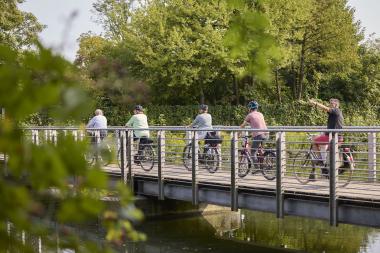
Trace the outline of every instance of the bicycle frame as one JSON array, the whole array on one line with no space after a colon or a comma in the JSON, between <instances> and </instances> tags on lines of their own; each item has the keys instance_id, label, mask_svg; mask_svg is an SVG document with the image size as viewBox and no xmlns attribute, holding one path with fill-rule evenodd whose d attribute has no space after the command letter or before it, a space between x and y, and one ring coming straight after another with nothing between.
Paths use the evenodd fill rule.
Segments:
<instances>
[{"instance_id":1,"label":"bicycle frame","mask_svg":"<svg viewBox=\"0 0 380 253\"><path fill-rule=\"evenodd\" d=\"M248 160L251 165L252 168L252 164L255 170L254 169L253 173L256 173L260 171L260 165L261 163L262 165L264 152L262 144L260 144L257 150L257 163L254 163L251 154L251 146L249 143L249 137L245 136L244 138L243 136L243 148L241 151L241 156L246 155Z\"/></svg>"}]
</instances>

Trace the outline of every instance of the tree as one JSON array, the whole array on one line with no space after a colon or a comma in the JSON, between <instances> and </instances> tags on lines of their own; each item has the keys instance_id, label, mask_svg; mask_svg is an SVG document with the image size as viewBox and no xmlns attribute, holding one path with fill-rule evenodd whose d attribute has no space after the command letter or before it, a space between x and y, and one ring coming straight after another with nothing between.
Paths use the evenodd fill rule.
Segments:
<instances>
[{"instance_id":1,"label":"tree","mask_svg":"<svg viewBox=\"0 0 380 253\"><path fill-rule=\"evenodd\" d=\"M131 51L138 64L137 75L145 78L152 88L153 92L160 94L154 102L161 103L169 102L180 104L199 101L204 102L206 93L211 92L213 85L227 72L231 76L230 63L227 55L227 51L223 44L223 36L228 27L229 15L226 4L222 1L172 0L168 1L152 1L147 5L136 10L131 19L130 29L124 45Z\"/></svg>"},{"instance_id":2,"label":"tree","mask_svg":"<svg viewBox=\"0 0 380 253\"><path fill-rule=\"evenodd\" d=\"M292 11L300 14L290 20L298 22L273 22L278 26L277 30L285 30L285 34L291 37L282 38L282 45L291 45L287 48L295 53L285 71L285 75L289 75L288 83L292 88L294 98L299 99L308 94L316 97L319 92L321 79L328 79L330 75L334 73L342 75L347 75L359 61L358 54L358 45L361 38L359 24L354 21L353 10L348 6L346 0L340 0L306 1L299 5L293 1L289 4L300 6ZM276 3L272 1L270 7L279 10L287 11L287 8L279 8L282 1Z\"/></svg>"},{"instance_id":3,"label":"tree","mask_svg":"<svg viewBox=\"0 0 380 253\"><path fill-rule=\"evenodd\" d=\"M21 11L17 8L17 4L21 4L25 0L8 0L6 1L0 1L0 44L11 46L11 47L16 49L27 48L35 42L37 38L38 34L45 27L39 23L34 15L30 13Z\"/></svg>"},{"instance_id":4,"label":"tree","mask_svg":"<svg viewBox=\"0 0 380 253\"><path fill-rule=\"evenodd\" d=\"M103 25L103 27L106 32L106 36L111 39L115 41L123 41L127 32L128 25L129 21L132 11L132 6L137 2L134 0L97 0L93 5L94 11L98 18L98 22Z\"/></svg>"}]
</instances>

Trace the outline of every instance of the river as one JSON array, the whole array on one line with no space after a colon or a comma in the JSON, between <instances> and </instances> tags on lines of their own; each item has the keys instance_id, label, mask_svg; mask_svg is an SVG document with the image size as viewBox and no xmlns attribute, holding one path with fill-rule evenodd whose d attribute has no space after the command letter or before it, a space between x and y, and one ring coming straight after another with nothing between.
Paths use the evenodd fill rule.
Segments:
<instances>
[{"instance_id":1,"label":"river","mask_svg":"<svg viewBox=\"0 0 380 253\"><path fill-rule=\"evenodd\" d=\"M338 253L380 253L380 229L341 224L337 227L330 227L327 221L288 216L283 219L276 219L275 214L242 210L238 212L223 212L200 216L147 220L137 228L148 236L147 242L127 243L121 252L136 253L153 253L172 252L197 253L202 252L217 253L235 253L256 252L271 253L296 252L325 253L329 252Z\"/></svg>"}]
</instances>

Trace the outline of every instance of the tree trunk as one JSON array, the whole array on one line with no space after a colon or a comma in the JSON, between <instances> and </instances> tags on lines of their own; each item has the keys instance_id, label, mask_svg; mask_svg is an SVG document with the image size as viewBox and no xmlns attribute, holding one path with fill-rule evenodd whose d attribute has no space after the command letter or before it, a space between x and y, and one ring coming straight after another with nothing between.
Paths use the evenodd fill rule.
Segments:
<instances>
[{"instance_id":1,"label":"tree trunk","mask_svg":"<svg viewBox=\"0 0 380 253\"><path fill-rule=\"evenodd\" d=\"M296 99L297 95L297 77L295 69L294 63L292 60L291 67L291 72L293 76L292 90L293 94L293 98Z\"/></svg>"},{"instance_id":2,"label":"tree trunk","mask_svg":"<svg viewBox=\"0 0 380 253\"><path fill-rule=\"evenodd\" d=\"M298 97L299 101L302 97L303 91L303 83L305 67L305 50L306 38L306 34L304 34L303 40L301 46L300 64L298 79L299 84L298 87Z\"/></svg>"},{"instance_id":3,"label":"tree trunk","mask_svg":"<svg viewBox=\"0 0 380 253\"><path fill-rule=\"evenodd\" d=\"M238 81L236 77L235 76L234 74L233 76L233 88L235 100L235 105L239 105L239 92Z\"/></svg>"},{"instance_id":4,"label":"tree trunk","mask_svg":"<svg viewBox=\"0 0 380 253\"><path fill-rule=\"evenodd\" d=\"M277 95L279 103L280 104L282 104L281 93L281 89L278 78L278 69L276 66L275 73L275 81L277 89Z\"/></svg>"},{"instance_id":5,"label":"tree trunk","mask_svg":"<svg viewBox=\"0 0 380 253\"><path fill-rule=\"evenodd\" d=\"M205 98L203 88L201 84L200 89L200 104L204 104L205 102Z\"/></svg>"}]
</instances>

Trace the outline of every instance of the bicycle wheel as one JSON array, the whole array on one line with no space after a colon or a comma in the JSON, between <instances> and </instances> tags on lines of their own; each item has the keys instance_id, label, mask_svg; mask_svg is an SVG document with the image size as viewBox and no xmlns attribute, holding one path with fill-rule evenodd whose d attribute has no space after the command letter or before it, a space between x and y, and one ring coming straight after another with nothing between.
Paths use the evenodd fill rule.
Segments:
<instances>
[{"instance_id":1,"label":"bicycle wheel","mask_svg":"<svg viewBox=\"0 0 380 253\"><path fill-rule=\"evenodd\" d=\"M96 158L93 151L91 150L87 150L84 155L84 157L88 165L93 165L95 162Z\"/></svg>"},{"instance_id":2,"label":"bicycle wheel","mask_svg":"<svg viewBox=\"0 0 380 253\"><path fill-rule=\"evenodd\" d=\"M152 145L144 145L144 146L142 149L142 153L139 157L140 166L141 166L143 170L148 171L149 171L153 168L154 164L155 160L154 162L155 154Z\"/></svg>"},{"instance_id":3,"label":"bicycle wheel","mask_svg":"<svg viewBox=\"0 0 380 253\"><path fill-rule=\"evenodd\" d=\"M271 151L267 151L263 154L262 161L260 164L261 171L265 179L266 178L268 180L274 180L276 177L276 156L275 152Z\"/></svg>"},{"instance_id":4,"label":"bicycle wheel","mask_svg":"<svg viewBox=\"0 0 380 253\"><path fill-rule=\"evenodd\" d=\"M182 154L183 156L182 161L183 159L183 164L187 170L191 171L192 169L192 155L191 144L189 144L184 147L183 154Z\"/></svg>"},{"instance_id":5,"label":"bicycle wheel","mask_svg":"<svg viewBox=\"0 0 380 253\"><path fill-rule=\"evenodd\" d=\"M219 165L220 157L217 147L210 147L208 153L205 154L205 166L207 170L211 173L215 173L218 169Z\"/></svg>"},{"instance_id":6,"label":"bicycle wheel","mask_svg":"<svg viewBox=\"0 0 380 253\"><path fill-rule=\"evenodd\" d=\"M293 159L292 165L292 169L296 179L302 184L307 184L310 180L310 178L313 174L315 177L314 173L314 169L315 170L310 152L301 151L296 154L296 155Z\"/></svg>"},{"instance_id":7,"label":"bicycle wheel","mask_svg":"<svg viewBox=\"0 0 380 253\"><path fill-rule=\"evenodd\" d=\"M338 169L339 181L339 183L342 183L341 187L345 187L346 186L350 183L355 166L354 167L354 162L353 157L351 152L347 153L343 153L343 158L344 166Z\"/></svg>"},{"instance_id":8,"label":"bicycle wheel","mask_svg":"<svg viewBox=\"0 0 380 253\"><path fill-rule=\"evenodd\" d=\"M249 173L251 165L251 161L248 154L244 153L240 156L238 166L238 176L241 178L243 178Z\"/></svg>"}]
</instances>

